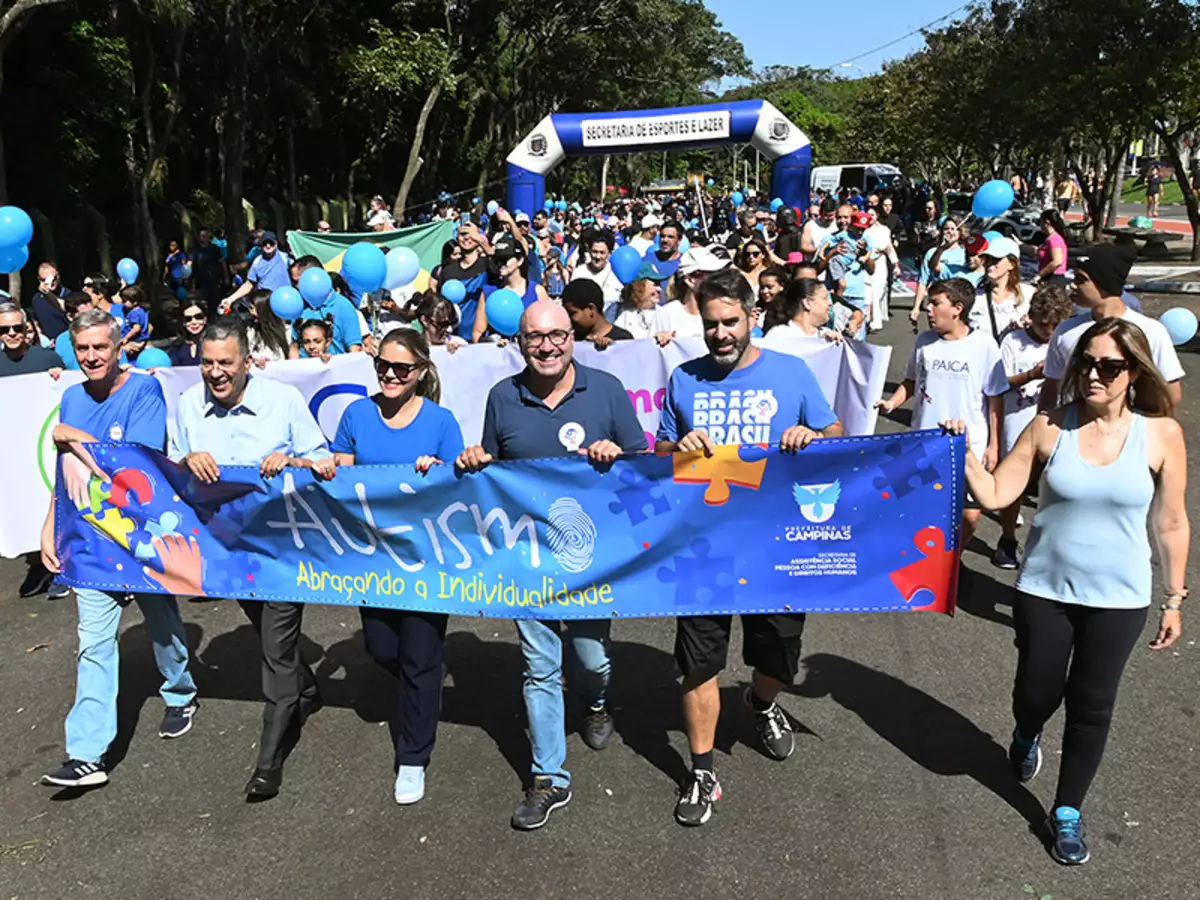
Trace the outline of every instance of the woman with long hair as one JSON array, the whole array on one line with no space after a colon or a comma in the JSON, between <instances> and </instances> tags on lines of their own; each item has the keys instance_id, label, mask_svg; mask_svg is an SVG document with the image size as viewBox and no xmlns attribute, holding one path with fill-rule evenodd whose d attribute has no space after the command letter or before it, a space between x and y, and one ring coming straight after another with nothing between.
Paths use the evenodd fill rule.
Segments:
<instances>
[{"instance_id":1,"label":"woman with long hair","mask_svg":"<svg viewBox=\"0 0 1200 900\"><path fill-rule=\"evenodd\" d=\"M208 322L205 304L190 296L184 303L181 310L181 318L182 330L177 340L168 352L173 367L183 367L198 366L200 362L200 349L202 336Z\"/></svg>"},{"instance_id":2,"label":"woman with long hair","mask_svg":"<svg viewBox=\"0 0 1200 900\"><path fill-rule=\"evenodd\" d=\"M260 368L268 362L287 360L291 344L288 335L288 328L284 321L278 317L271 307L271 290L255 290L249 296L253 320L246 329L252 358Z\"/></svg>"},{"instance_id":3,"label":"woman with long hair","mask_svg":"<svg viewBox=\"0 0 1200 900\"><path fill-rule=\"evenodd\" d=\"M998 344L1010 330L1023 326L1028 318L1033 288L1021 282L1020 255L1019 245L1012 238L1001 237L989 239L980 254L983 263L984 275L968 319L971 328L990 332Z\"/></svg>"},{"instance_id":4,"label":"woman with long hair","mask_svg":"<svg viewBox=\"0 0 1200 900\"><path fill-rule=\"evenodd\" d=\"M759 278L770 266L769 252L766 244L760 236L756 234L748 239L737 252L735 263L755 290L757 290Z\"/></svg>"},{"instance_id":5,"label":"woman with long hair","mask_svg":"<svg viewBox=\"0 0 1200 900\"><path fill-rule=\"evenodd\" d=\"M1102 759L1121 674L1145 624L1152 593L1151 554L1146 525L1153 530L1160 553L1164 600L1152 650L1170 647L1179 639L1190 533L1185 498L1187 463L1183 430L1173 417L1172 395L1154 363L1148 341L1137 325L1110 317L1097 322L1080 338L1063 378L1065 406L1039 413L992 473L968 452L965 477L971 493L986 510L1002 510L1019 498L1036 466L1044 466L1040 481L1039 508L1032 525L1027 553L1017 580L1013 608L1019 660L1013 694L1015 726L1008 761L1020 783L1030 782L1042 764L1041 736L1044 725L1065 700L1066 716L1055 800L1045 824L1045 839L1056 862L1077 865L1090 859L1080 809ZM960 434L966 430L963 421L944 423L944 428Z\"/></svg>"},{"instance_id":6,"label":"woman with long hair","mask_svg":"<svg viewBox=\"0 0 1200 900\"><path fill-rule=\"evenodd\" d=\"M1068 246L1066 240L1066 227L1061 214L1056 209L1045 209L1038 222L1047 235L1045 240L1038 248L1038 272L1036 280L1041 283L1054 281L1065 285L1068 266Z\"/></svg>"},{"instance_id":7,"label":"woman with long hair","mask_svg":"<svg viewBox=\"0 0 1200 900\"><path fill-rule=\"evenodd\" d=\"M381 341L375 365L380 384L380 393L355 401L345 410L332 446L338 465L409 464L422 476L435 466L452 461L465 449L461 429L451 412L439 406L440 384L425 338L413 329L399 328L388 333ZM397 712L392 724L395 748L394 800L400 804L414 804L424 796L426 769L434 747L441 704L444 645L448 616L444 614L366 607L360 607L366 649L373 659L398 679Z\"/></svg>"},{"instance_id":8,"label":"woman with long hair","mask_svg":"<svg viewBox=\"0 0 1200 900\"><path fill-rule=\"evenodd\" d=\"M550 299L546 289L529 279L529 259L523 247L515 243L511 245L504 244L496 249L489 262L489 283L483 287L483 299L476 315L472 342L479 342L488 332L486 301L496 290L509 289L517 294L526 308L539 299Z\"/></svg>"},{"instance_id":9,"label":"woman with long hair","mask_svg":"<svg viewBox=\"0 0 1200 900\"><path fill-rule=\"evenodd\" d=\"M831 302L827 286L819 278L798 278L790 283L783 297L775 300L767 309L762 327L765 334L776 338L797 335L812 337L820 337L837 342L842 340L842 335L829 326Z\"/></svg>"},{"instance_id":10,"label":"woman with long hair","mask_svg":"<svg viewBox=\"0 0 1200 900\"><path fill-rule=\"evenodd\" d=\"M623 287L613 324L628 331L635 339L660 336L670 337L671 327L659 304L662 296L661 282L660 276L636 278Z\"/></svg>"},{"instance_id":11,"label":"woman with long hair","mask_svg":"<svg viewBox=\"0 0 1200 900\"><path fill-rule=\"evenodd\" d=\"M430 346L445 346L449 352L454 352L458 347L466 345L467 341L456 334L459 321L458 306L437 293L430 291L421 296L415 307L414 326L418 326Z\"/></svg>"}]
</instances>

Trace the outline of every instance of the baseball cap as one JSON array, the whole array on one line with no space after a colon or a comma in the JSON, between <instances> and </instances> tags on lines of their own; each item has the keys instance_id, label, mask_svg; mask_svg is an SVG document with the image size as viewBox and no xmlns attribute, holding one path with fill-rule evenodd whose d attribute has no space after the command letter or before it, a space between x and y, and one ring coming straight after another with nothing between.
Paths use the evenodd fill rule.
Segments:
<instances>
[{"instance_id":1,"label":"baseball cap","mask_svg":"<svg viewBox=\"0 0 1200 900\"><path fill-rule=\"evenodd\" d=\"M518 212L514 217L514 221L517 223L529 223L531 222L530 218L528 214L523 212Z\"/></svg>"},{"instance_id":2,"label":"baseball cap","mask_svg":"<svg viewBox=\"0 0 1200 900\"><path fill-rule=\"evenodd\" d=\"M271 243L278 244L278 240L276 234L272 231L264 231L262 234L259 242L260 246L264 244Z\"/></svg>"},{"instance_id":3,"label":"baseball cap","mask_svg":"<svg viewBox=\"0 0 1200 900\"><path fill-rule=\"evenodd\" d=\"M865 229L871 227L871 219L870 215L864 212L854 212L851 217L851 226L857 228Z\"/></svg>"},{"instance_id":4,"label":"baseball cap","mask_svg":"<svg viewBox=\"0 0 1200 900\"><path fill-rule=\"evenodd\" d=\"M658 282L667 280L678 266L678 263L663 263L651 258L643 259L643 263L634 280L650 280ZM672 266L671 270L667 271L667 266Z\"/></svg>"},{"instance_id":5,"label":"baseball cap","mask_svg":"<svg viewBox=\"0 0 1200 900\"><path fill-rule=\"evenodd\" d=\"M687 275L696 272L702 272L709 273L718 271L729 266L729 261L720 258L706 247L691 247L679 260L678 270L680 274Z\"/></svg>"},{"instance_id":6,"label":"baseball cap","mask_svg":"<svg viewBox=\"0 0 1200 900\"><path fill-rule=\"evenodd\" d=\"M968 237L965 242L965 247L967 255L972 256L982 255L987 250L988 244L988 240L979 234L973 234Z\"/></svg>"},{"instance_id":7,"label":"baseball cap","mask_svg":"<svg viewBox=\"0 0 1200 900\"><path fill-rule=\"evenodd\" d=\"M1016 241L1010 238L1001 236L986 240L984 249L980 251L982 255L998 259L1009 257L1020 258L1020 248Z\"/></svg>"},{"instance_id":8,"label":"baseball cap","mask_svg":"<svg viewBox=\"0 0 1200 900\"><path fill-rule=\"evenodd\" d=\"M658 216L652 213L644 216L641 221L641 229L644 231L655 227L659 227L663 224L663 220Z\"/></svg>"}]
</instances>

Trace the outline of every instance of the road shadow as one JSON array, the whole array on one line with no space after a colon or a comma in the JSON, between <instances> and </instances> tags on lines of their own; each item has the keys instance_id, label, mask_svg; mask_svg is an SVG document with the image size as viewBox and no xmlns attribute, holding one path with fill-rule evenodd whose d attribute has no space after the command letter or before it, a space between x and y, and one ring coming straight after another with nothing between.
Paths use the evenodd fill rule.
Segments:
<instances>
[{"instance_id":1,"label":"road shadow","mask_svg":"<svg viewBox=\"0 0 1200 900\"><path fill-rule=\"evenodd\" d=\"M907 429L911 429L913 412L910 408L900 407L888 413L881 409L879 412L879 416ZM887 380L882 393L884 399L889 398L899 386L901 382Z\"/></svg>"},{"instance_id":2,"label":"road shadow","mask_svg":"<svg viewBox=\"0 0 1200 900\"><path fill-rule=\"evenodd\" d=\"M1012 628L1013 620L1011 611L1014 588L1010 585L997 581L989 575L963 566L960 571L956 608L969 615Z\"/></svg>"},{"instance_id":3,"label":"road shadow","mask_svg":"<svg viewBox=\"0 0 1200 900\"><path fill-rule=\"evenodd\" d=\"M893 676L834 654L815 654L805 659L807 673L801 685L792 692L810 698L828 697L859 718L877 734L924 769L937 775L970 777L1010 806L1032 826L1039 825L1047 813L1035 796L1016 781L1008 765L1006 750L965 716L926 693Z\"/></svg>"}]
</instances>

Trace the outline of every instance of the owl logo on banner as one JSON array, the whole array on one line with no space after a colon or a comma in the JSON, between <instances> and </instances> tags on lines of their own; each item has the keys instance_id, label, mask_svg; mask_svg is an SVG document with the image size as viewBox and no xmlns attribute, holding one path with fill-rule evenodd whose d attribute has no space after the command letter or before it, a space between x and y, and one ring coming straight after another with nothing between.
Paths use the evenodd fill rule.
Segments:
<instances>
[{"instance_id":1,"label":"owl logo on banner","mask_svg":"<svg viewBox=\"0 0 1200 900\"><path fill-rule=\"evenodd\" d=\"M818 524L828 521L834 514L840 495L840 481L825 484L803 485L793 484L793 495L801 513L808 522Z\"/></svg>"}]
</instances>

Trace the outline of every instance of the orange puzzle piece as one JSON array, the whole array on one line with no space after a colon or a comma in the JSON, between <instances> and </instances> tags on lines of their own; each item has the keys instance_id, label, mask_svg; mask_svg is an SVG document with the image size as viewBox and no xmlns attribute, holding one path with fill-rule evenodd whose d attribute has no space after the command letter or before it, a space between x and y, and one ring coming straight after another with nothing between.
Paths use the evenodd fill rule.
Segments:
<instances>
[{"instance_id":1,"label":"orange puzzle piece","mask_svg":"<svg viewBox=\"0 0 1200 900\"><path fill-rule=\"evenodd\" d=\"M740 446L736 445L723 445L716 448L713 457L706 457L702 451L674 454L673 459L674 482L681 484L708 484L704 496L705 504L717 506L727 503L731 495L730 487L735 486L758 490L762 483L767 463L765 445ZM742 456L744 451L758 458L748 460Z\"/></svg>"}]
</instances>

